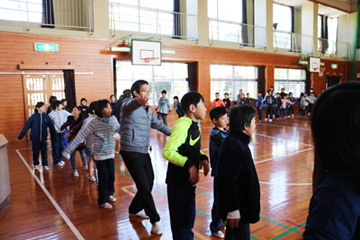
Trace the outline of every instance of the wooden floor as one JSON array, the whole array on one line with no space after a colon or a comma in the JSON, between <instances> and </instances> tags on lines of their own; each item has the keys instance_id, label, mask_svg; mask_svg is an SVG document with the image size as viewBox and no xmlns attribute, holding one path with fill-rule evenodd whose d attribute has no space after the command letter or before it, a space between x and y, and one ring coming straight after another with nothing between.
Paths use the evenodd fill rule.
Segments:
<instances>
[{"instance_id":1,"label":"wooden floor","mask_svg":"<svg viewBox=\"0 0 360 240\"><path fill-rule=\"evenodd\" d=\"M152 159L155 173L155 182L153 194L158 211L162 218L161 223L164 232L160 237L150 233L151 227L149 220L142 220L128 216L128 207L131 200L136 191L134 184L123 162L118 156L115 160L115 196L118 200L112 210L97 208L97 190L95 184L88 181L86 172L82 170L82 164L78 159L79 178L73 178L70 162L66 160L65 168L57 168L52 166L51 152L49 152L49 159L50 171L33 173L31 153L29 142L10 143L8 147L11 187L11 201L0 213L0 239L160 239L172 239L170 227L165 179L167 166L167 162L162 157L161 153L167 139L162 133L152 130L151 135L151 144L153 149L150 154ZM311 181L313 162L313 146L310 128L310 116L302 117L297 115L294 119L276 120L272 122L257 122L257 128L253 140L250 145L261 184L261 219L258 223L251 225L251 239L301 239L306 221L309 201L311 194ZM211 217L211 208L213 200L212 177L206 177L202 177L198 184L196 196L196 218L194 230L195 239L217 239L212 237L209 228ZM209 134L213 126L207 118L202 123L202 149L208 155L208 146ZM175 121L177 117L173 113L169 117L170 127Z\"/></svg>"}]
</instances>

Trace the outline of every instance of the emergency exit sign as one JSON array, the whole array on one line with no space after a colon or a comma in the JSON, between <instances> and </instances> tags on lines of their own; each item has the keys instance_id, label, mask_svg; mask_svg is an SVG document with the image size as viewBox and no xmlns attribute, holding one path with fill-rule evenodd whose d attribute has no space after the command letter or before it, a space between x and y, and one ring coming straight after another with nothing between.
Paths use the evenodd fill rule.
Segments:
<instances>
[{"instance_id":1,"label":"emergency exit sign","mask_svg":"<svg viewBox=\"0 0 360 240\"><path fill-rule=\"evenodd\" d=\"M333 69L337 69L338 67L338 65L336 64L331 64L331 68Z\"/></svg>"},{"instance_id":2,"label":"emergency exit sign","mask_svg":"<svg viewBox=\"0 0 360 240\"><path fill-rule=\"evenodd\" d=\"M58 44L50 43L34 43L34 51L47 52L58 52Z\"/></svg>"}]
</instances>

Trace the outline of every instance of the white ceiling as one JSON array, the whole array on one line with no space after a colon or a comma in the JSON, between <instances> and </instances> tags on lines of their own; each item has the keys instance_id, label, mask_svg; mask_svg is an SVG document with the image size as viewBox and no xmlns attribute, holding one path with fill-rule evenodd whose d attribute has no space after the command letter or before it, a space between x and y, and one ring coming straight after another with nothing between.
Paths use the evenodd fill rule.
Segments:
<instances>
[{"instance_id":1,"label":"white ceiling","mask_svg":"<svg viewBox=\"0 0 360 240\"><path fill-rule=\"evenodd\" d=\"M337 17L346 14L345 12L338 10L334 8L329 7L319 4L319 11L318 11L320 15L324 15L330 17ZM279 3L285 5L292 6L296 8L300 8L302 5L311 3L310 1L304 0L274 0L274 2ZM348 0L337 0L343 2L347 1L351 2Z\"/></svg>"}]
</instances>

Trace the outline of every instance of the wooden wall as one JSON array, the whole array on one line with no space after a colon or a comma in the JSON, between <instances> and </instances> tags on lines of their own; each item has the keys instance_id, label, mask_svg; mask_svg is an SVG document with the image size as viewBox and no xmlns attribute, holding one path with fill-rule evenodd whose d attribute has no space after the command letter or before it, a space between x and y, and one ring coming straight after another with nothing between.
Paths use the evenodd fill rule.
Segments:
<instances>
[{"instance_id":1,"label":"wooden wall","mask_svg":"<svg viewBox=\"0 0 360 240\"><path fill-rule=\"evenodd\" d=\"M43 35L20 34L0 32L0 72L22 72L17 67L21 63L47 67L71 64L75 68L75 78L77 102L83 97L87 98L88 102L101 98L108 98L113 92L113 58L130 60L129 54L109 52L109 47L117 41L113 39L74 38L66 37L58 37ZM176 54L163 54L163 61L198 62L198 90L206 100L206 106L210 110L210 64L226 64L260 66L265 66L265 74L266 78L265 85L267 89L274 84L274 67L305 68L298 64L299 56L250 51L234 49L225 49L210 47L203 47L191 45L170 44L166 43L167 47L176 51ZM10 141L15 141L25 122L23 89L22 82L22 75L0 75L0 132ZM339 61L321 60L326 63L326 75L341 76L343 81L348 77L347 62ZM33 42L54 43L59 44L59 53L42 53L33 51ZM317 73L311 75L311 85L315 92L320 92L326 85L326 78L320 78ZM338 69L334 70L330 68L330 63L338 63ZM93 74L76 74L76 73L93 72ZM23 70L29 73L30 70Z\"/></svg>"}]
</instances>

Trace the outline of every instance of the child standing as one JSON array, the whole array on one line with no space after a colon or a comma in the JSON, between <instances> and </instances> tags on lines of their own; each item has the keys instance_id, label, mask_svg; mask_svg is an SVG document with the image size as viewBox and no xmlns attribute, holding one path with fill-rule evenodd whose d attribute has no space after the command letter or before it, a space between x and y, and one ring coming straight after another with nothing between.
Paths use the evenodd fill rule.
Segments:
<instances>
[{"instance_id":1,"label":"child standing","mask_svg":"<svg viewBox=\"0 0 360 240\"><path fill-rule=\"evenodd\" d=\"M224 93L224 97L223 102L225 103L225 107L229 112L229 110L231 106L231 102L229 98L229 94L228 93Z\"/></svg>"},{"instance_id":2,"label":"child standing","mask_svg":"<svg viewBox=\"0 0 360 240\"><path fill-rule=\"evenodd\" d=\"M219 185L218 170L219 162L218 155L220 147L225 137L227 137L228 133L227 127L228 123L228 113L226 109L222 107L216 107L211 110L209 114L211 120L215 126L212 130L210 134L209 149L210 153L211 175L214 177L213 184L214 199L213 206L211 211L212 221L210 225L210 230L214 236L220 238L224 238L224 235L221 230L221 227L223 223L223 219L220 216L219 201L218 197L219 189Z\"/></svg>"},{"instance_id":3,"label":"child standing","mask_svg":"<svg viewBox=\"0 0 360 240\"><path fill-rule=\"evenodd\" d=\"M262 97L262 93L260 92L258 92L258 96L257 99L260 100L256 102L256 107L258 111L259 122L263 121L262 120L262 111L264 110L262 110L264 106L264 98Z\"/></svg>"},{"instance_id":4,"label":"child standing","mask_svg":"<svg viewBox=\"0 0 360 240\"><path fill-rule=\"evenodd\" d=\"M113 197L114 191L115 172L114 161L114 138L113 140L114 130L119 131L120 126L117 120L112 114L112 109L109 101L105 99L98 101L95 108L95 112L97 117L90 121L86 127L81 129L75 138L69 143L69 147L63 151L64 155L74 152L79 145L92 133L94 162L96 166L98 174L98 205L103 208L110 209L113 207L109 202L115 202L117 198Z\"/></svg>"},{"instance_id":5,"label":"child standing","mask_svg":"<svg viewBox=\"0 0 360 240\"><path fill-rule=\"evenodd\" d=\"M23 138L30 127L31 129L30 138L31 142L31 146L33 155L33 164L34 170L39 170L39 162L38 160L40 151L41 151L42 161L42 165L44 170L49 170L47 156L47 128L49 127L51 134L52 139L55 135L55 130L51 120L45 113L46 109L44 102L38 102L35 107L35 112L28 120L25 124L21 132L18 137L19 140Z\"/></svg>"},{"instance_id":6,"label":"child standing","mask_svg":"<svg viewBox=\"0 0 360 240\"><path fill-rule=\"evenodd\" d=\"M80 114L81 112L80 108L76 106L73 106L71 111L72 115L68 117L67 121L61 126L61 130L65 130L68 126L69 127L69 131L73 130L75 127L82 123L84 119L83 118ZM84 165L84 170L88 170L87 162L85 154L85 142L84 142L80 144L76 150L79 151L80 156L82 161ZM73 176L78 178L79 174L76 167L76 151L73 151L70 156L72 168L73 168ZM77 134L78 130L74 132L73 131L71 136L69 136L68 140L69 144Z\"/></svg>"},{"instance_id":7,"label":"child standing","mask_svg":"<svg viewBox=\"0 0 360 240\"><path fill-rule=\"evenodd\" d=\"M82 119L86 119L91 113L91 112L88 106L87 107L87 102L86 98L82 98L80 102L81 103L79 107L80 107L82 117L84 118Z\"/></svg>"},{"instance_id":8,"label":"child standing","mask_svg":"<svg viewBox=\"0 0 360 240\"><path fill-rule=\"evenodd\" d=\"M270 122L272 122L273 112L273 107L275 99L274 98L272 94L272 91L270 90L267 91L267 96L265 98L265 102L267 106L265 121L267 121L269 117L269 123Z\"/></svg>"},{"instance_id":9,"label":"child standing","mask_svg":"<svg viewBox=\"0 0 360 240\"><path fill-rule=\"evenodd\" d=\"M180 118L184 116L185 114L182 108L181 107L181 103L179 101L178 96L174 96L173 98L174 104L174 108L176 111L179 117Z\"/></svg>"},{"instance_id":10,"label":"child standing","mask_svg":"<svg viewBox=\"0 0 360 240\"><path fill-rule=\"evenodd\" d=\"M222 216L226 221L226 226L225 239L250 239L250 230L249 223L255 223L259 221L260 207L260 187L258 178L251 152L248 146L256 127L255 118L256 111L251 107L245 106L233 108L230 114L230 132L228 137L224 139L219 152L219 192L220 205Z\"/></svg>"},{"instance_id":11,"label":"child standing","mask_svg":"<svg viewBox=\"0 0 360 240\"><path fill-rule=\"evenodd\" d=\"M290 105L288 110L288 114L290 118L290 114L293 119L294 117L294 106L296 102L294 96L293 98L293 93L291 92L289 92L289 95L288 100L292 102L293 104Z\"/></svg>"},{"instance_id":12,"label":"child standing","mask_svg":"<svg viewBox=\"0 0 360 240\"><path fill-rule=\"evenodd\" d=\"M218 92L215 93L216 98L213 100L212 104L212 108L220 106L224 107L226 106L225 103L218 97L220 96Z\"/></svg>"},{"instance_id":13,"label":"child standing","mask_svg":"<svg viewBox=\"0 0 360 240\"><path fill-rule=\"evenodd\" d=\"M278 121L279 118L280 112L280 110L282 106L282 101L281 97L279 93L276 93L275 98L274 106L275 112L275 117Z\"/></svg>"},{"instance_id":14,"label":"child standing","mask_svg":"<svg viewBox=\"0 0 360 240\"><path fill-rule=\"evenodd\" d=\"M157 117L160 121L162 119L164 124L167 126L167 117L169 111L171 114L171 105L169 100L166 96L168 91L164 90L161 92L162 97L159 100L157 108Z\"/></svg>"},{"instance_id":15,"label":"child standing","mask_svg":"<svg viewBox=\"0 0 360 240\"><path fill-rule=\"evenodd\" d=\"M181 118L175 123L170 136L163 150L163 157L169 161L166 180L167 185L168 197L172 235L174 240L181 239L193 239L194 235L192 229L194 225L195 217L195 194L196 184L199 179L199 169L204 168L205 177L209 171L209 164L207 156L201 150L201 132L197 122L205 117L206 113L203 96L197 92L188 92L183 97L181 101L183 109L186 110L186 116Z\"/></svg>"},{"instance_id":16,"label":"child standing","mask_svg":"<svg viewBox=\"0 0 360 240\"><path fill-rule=\"evenodd\" d=\"M286 116L287 111L287 107L288 105L292 105L295 103L292 103L289 99L288 101L288 96L285 92L283 99L282 100L281 113L284 119Z\"/></svg>"},{"instance_id":17,"label":"child standing","mask_svg":"<svg viewBox=\"0 0 360 240\"><path fill-rule=\"evenodd\" d=\"M56 166L62 167L66 164L63 162L64 158L61 153L64 149L65 145L64 144L64 132L65 131L61 130L61 126L67 121L68 116L71 116L71 114L63 109L63 107L60 101L56 100L55 100L52 106L52 110L48 115L52 121L55 129L56 130L56 134L54 136L55 141L53 142L52 143L52 148L53 164Z\"/></svg>"}]
</instances>

